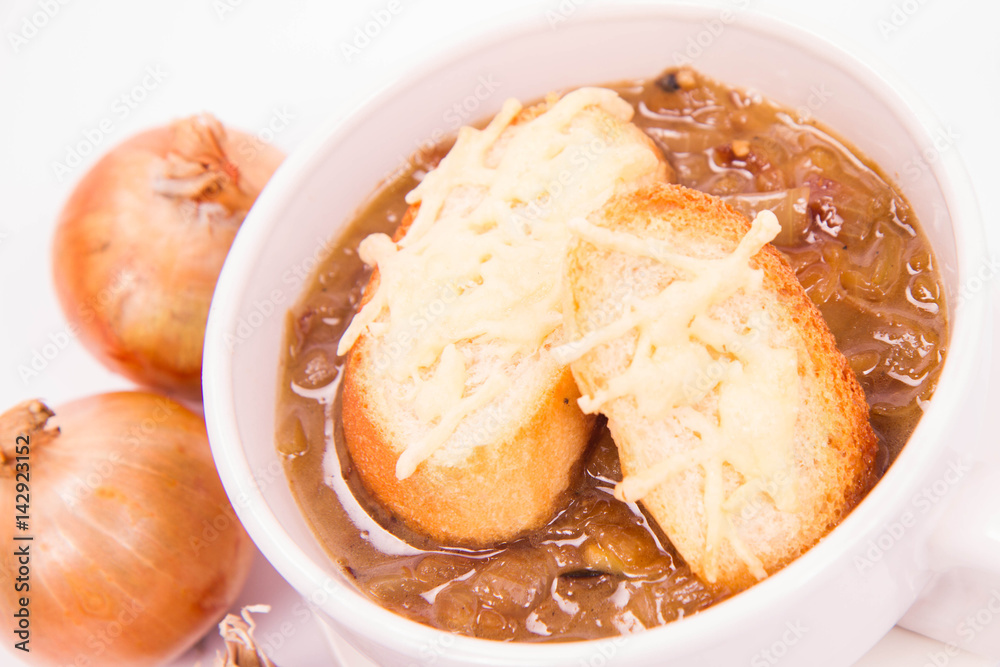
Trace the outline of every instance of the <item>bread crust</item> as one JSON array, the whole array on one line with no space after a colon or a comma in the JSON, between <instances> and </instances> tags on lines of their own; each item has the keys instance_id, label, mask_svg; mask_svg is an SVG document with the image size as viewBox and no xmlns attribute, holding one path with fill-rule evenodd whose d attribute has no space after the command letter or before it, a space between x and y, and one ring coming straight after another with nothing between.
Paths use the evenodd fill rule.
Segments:
<instances>
[{"instance_id":1,"label":"bread crust","mask_svg":"<svg viewBox=\"0 0 1000 667\"><path fill-rule=\"evenodd\" d=\"M876 481L877 439L870 425L864 393L823 318L780 253L768 243L749 263L763 271L763 299L752 300L739 293L721 304L713 312L743 324L757 313L774 323L766 334L772 344L797 350L800 404L795 423L792 472L799 504L796 512L779 512L770 496L761 493L751 499L752 512L743 512L731 522L737 534L770 575L807 550L847 515ZM747 219L716 198L681 186L657 184L618 194L590 217L590 223L643 237L670 241L676 253L710 259L731 253L750 229ZM698 576L715 587L737 593L758 580L726 539L715 554L706 545L705 471L697 465L659 485L641 501ZM628 288L654 295L673 280L662 268L649 267L650 262L579 240L571 245L568 271L573 303L566 313L572 331L580 331L597 317L605 320L621 309L613 292L625 282L647 281ZM677 452L685 443L663 443L661 424L640 412L631 396L612 400L603 407L626 475L643 470L651 461ZM594 349L572 364L574 374L583 392L593 394L626 367L636 346L633 332ZM741 483L741 475L730 467L723 475L727 495Z\"/></svg>"},{"instance_id":2,"label":"bread crust","mask_svg":"<svg viewBox=\"0 0 1000 667\"><path fill-rule=\"evenodd\" d=\"M484 546L517 538L547 522L564 501L564 493L577 474L596 419L578 408L580 393L568 365L549 354L552 347L564 341L559 306L549 309L556 326L532 352L518 352L516 358L491 357L490 340L467 338L453 344L466 363L468 383L459 398L468 399L480 390L468 390L470 386L485 387L495 374L510 380L508 387L487 404L463 415L448 440L413 469L406 464L400 480L401 455L440 421L418 417L417 404L426 394L412 400L413 412L397 397L406 393L408 380L396 383L380 365L393 364L385 342L376 337L383 321L376 320L357 336L347 356L342 398L342 418L346 445L363 483L376 500L412 529L448 544ZM672 176L653 140L618 115L591 109L572 130L560 131L562 136L594 136L603 139L598 147L575 138L574 150L561 149L554 155L572 156L572 168L559 172L556 184L590 173L606 179L588 192L564 216L583 215L603 202L616 184L631 179L653 180ZM510 125L530 123L562 102L554 95L537 105L520 110ZM501 160L515 133L500 132L484 158L484 164ZM417 216L418 206L410 207L393 239L398 245ZM561 292L561 286L546 283L559 277L561 262L537 284ZM379 273L375 271L363 297L362 306L379 290ZM448 204L461 208L461 186L449 191ZM622 148L620 153L609 152L603 169L592 166L601 154ZM506 323L519 325L509 312L501 310ZM565 242L558 242L558 260L564 258ZM528 201L517 200L512 206L524 205L526 213Z\"/></svg>"},{"instance_id":3,"label":"bread crust","mask_svg":"<svg viewBox=\"0 0 1000 667\"><path fill-rule=\"evenodd\" d=\"M564 502L564 494L580 471L580 462L593 430L595 418L582 412L577 403L580 394L568 365L558 365L550 360L536 364L527 377L514 380L529 395L514 409L487 419L483 445L472 447L467 457L457 462L435 455L417 467L415 472L401 481L396 474L396 464L410 434L401 429L392 415L394 407L384 394L383 379L374 362L374 340L367 331L358 338L347 357L342 397L342 419L346 446L367 492L410 528L446 544L483 547L511 540L545 524ZM527 122L546 112L557 100L556 96L521 111L511 125ZM420 208L418 203L408 209L392 240L402 240ZM361 306L368 302L379 286L379 273L375 270L364 292Z\"/></svg>"},{"instance_id":4,"label":"bread crust","mask_svg":"<svg viewBox=\"0 0 1000 667\"><path fill-rule=\"evenodd\" d=\"M366 489L397 517L412 528L446 544L482 546L510 540L547 522L563 501L562 495L578 473L580 456L593 428L593 418L582 413L575 402L580 395L568 366L552 375L546 392L536 398L533 411L518 416L487 446L475 447L462 465L442 465L430 459L405 480L398 479L395 472L399 451L393 426L377 419L384 409L377 404L378 376L367 372L363 360L370 342L362 339L356 345L345 375L342 416L347 447Z\"/></svg>"}]
</instances>

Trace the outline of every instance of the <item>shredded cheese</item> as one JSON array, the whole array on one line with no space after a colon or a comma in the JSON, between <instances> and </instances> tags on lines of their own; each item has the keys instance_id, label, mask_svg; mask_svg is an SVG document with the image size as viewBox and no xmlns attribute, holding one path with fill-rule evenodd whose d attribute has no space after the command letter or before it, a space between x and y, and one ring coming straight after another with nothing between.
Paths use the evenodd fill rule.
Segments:
<instances>
[{"instance_id":1,"label":"shredded cheese","mask_svg":"<svg viewBox=\"0 0 1000 667\"><path fill-rule=\"evenodd\" d=\"M768 494L780 511L795 511L794 476L789 471L798 407L798 362L795 350L772 346L759 330L744 331L712 315L712 309L739 292L750 295L762 289L763 272L748 263L781 228L771 211L760 212L734 252L717 259L697 259L678 254L666 242L600 227L580 218L568 224L574 235L595 246L653 260L666 266L679 275L656 295L626 302L619 318L553 350L558 358L573 362L592 350L635 331L635 350L624 370L578 401L585 412L598 412L619 398L630 397L643 417L666 425L666 438L679 437L698 443L628 475L616 488L615 495L623 501L636 502L676 475L699 466L704 472L705 542L711 565L707 577L713 581L722 543L725 539L757 578L767 576L761 563L739 539L732 522L759 494ZM723 473L727 465L742 476L742 485L726 497Z\"/></svg>"},{"instance_id":2,"label":"shredded cheese","mask_svg":"<svg viewBox=\"0 0 1000 667\"><path fill-rule=\"evenodd\" d=\"M484 130L463 127L451 152L407 196L407 203L420 205L412 224L398 244L382 233L373 235L361 242L360 258L378 268L380 285L343 334L337 353L345 355L364 333L371 334L380 368L420 423L422 436L407 444L397 461L396 476L404 480L435 452L446 448L462 421L507 393L519 363L562 342L563 264L570 235L566 222L602 207L618 184L661 178L664 166L653 148L629 122L633 108L611 90L584 87L570 93L530 120L516 121L523 106L510 99Z\"/></svg>"}]
</instances>

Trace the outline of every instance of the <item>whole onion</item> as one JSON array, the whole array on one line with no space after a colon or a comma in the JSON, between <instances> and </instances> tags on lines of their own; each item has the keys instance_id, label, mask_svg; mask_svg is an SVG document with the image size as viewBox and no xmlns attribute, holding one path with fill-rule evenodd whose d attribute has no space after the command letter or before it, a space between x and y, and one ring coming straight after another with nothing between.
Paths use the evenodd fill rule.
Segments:
<instances>
[{"instance_id":1,"label":"whole onion","mask_svg":"<svg viewBox=\"0 0 1000 667\"><path fill-rule=\"evenodd\" d=\"M200 396L201 357L208 311L217 278L237 230L258 195L283 158L282 152L244 133L223 127L213 116L202 114L136 135L108 152L79 182L61 213L54 239L54 279L64 312L85 346L107 366L133 380L192 398Z\"/></svg>"},{"instance_id":2,"label":"whole onion","mask_svg":"<svg viewBox=\"0 0 1000 667\"><path fill-rule=\"evenodd\" d=\"M19 610L26 607L30 653L22 654L31 664L116 667L158 665L179 655L213 627L235 600L249 572L254 548L235 516L215 471L202 419L174 401L148 393L124 392L87 397L64 405L50 422L53 412L37 400L22 403L0 417L0 534L4 554L0 561L0 614L17 628ZM23 528L16 527L16 515L28 515ZM15 556L15 549L28 549L27 560ZM28 494L28 504L19 506L21 490Z\"/></svg>"}]
</instances>

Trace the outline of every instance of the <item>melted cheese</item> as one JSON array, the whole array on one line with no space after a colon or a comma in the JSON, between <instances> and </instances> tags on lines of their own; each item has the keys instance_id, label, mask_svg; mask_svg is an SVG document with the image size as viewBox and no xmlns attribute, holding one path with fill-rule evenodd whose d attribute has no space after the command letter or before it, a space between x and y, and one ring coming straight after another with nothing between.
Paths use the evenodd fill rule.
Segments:
<instances>
[{"instance_id":1,"label":"melted cheese","mask_svg":"<svg viewBox=\"0 0 1000 667\"><path fill-rule=\"evenodd\" d=\"M426 459L447 445L463 421L508 391L519 363L538 354L548 355L550 344L562 342L563 263L570 234L565 222L596 210L606 202L618 184L662 177L662 161L638 130L629 124L633 108L608 89L584 88L568 94L532 120L515 122L523 106L510 99L484 130L463 127L452 150L406 198L420 207L405 236L397 244L384 234L375 234L361 242L360 257L379 271L379 287L355 317L340 341L338 353L344 355L366 331L373 337L378 365L422 426L419 437L408 443L397 461L396 476L405 479Z\"/></svg>"},{"instance_id":2,"label":"melted cheese","mask_svg":"<svg viewBox=\"0 0 1000 667\"><path fill-rule=\"evenodd\" d=\"M699 259L677 254L666 241L639 237L574 219L569 226L573 233L594 246L658 262L677 275L662 291L650 297L627 299L621 317L553 351L562 360L572 362L597 347L634 331L636 348L627 366L591 394L581 397L580 406L587 412L598 412L617 399L630 397L642 418L662 424L667 436L695 444L627 476L616 488L616 497L626 501L638 501L675 475L699 466L704 472L705 541L710 563L716 563L723 539L727 540L755 577L766 577L762 564L740 540L731 521L765 493L780 511L796 510L792 450L799 403L798 359L795 350L770 345L766 319L736 324L713 314L713 309L740 292L752 298L762 288L763 272L750 266L749 261L781 228L772 212L763 211L733 252L718 259ZM723 473L727 466L741 475L743 484L726 496ZM714 581L714 564L706 576Z\"/></svg>"}]
</instances>

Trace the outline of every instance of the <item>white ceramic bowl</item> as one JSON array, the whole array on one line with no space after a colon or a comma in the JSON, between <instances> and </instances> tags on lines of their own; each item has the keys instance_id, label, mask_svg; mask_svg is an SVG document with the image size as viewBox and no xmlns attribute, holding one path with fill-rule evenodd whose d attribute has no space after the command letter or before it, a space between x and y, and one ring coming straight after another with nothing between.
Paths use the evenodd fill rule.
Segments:
<instances>
[{"instance_id":1,"label":"white ceramic bowl","mask_svg":"<svg viewBox=\"0 0 1000 667\"><path fill-rule=\"evenodd\" d=\"M987 592L1000 568L997 537L990 538L979 496L956 510L955 491L995 495L1000 483L995 469L977 479L964 468L976 454L974 431L985 392L987 301L976 292L977 272L986 267L980 218L958 157L935 133L936 124L913 98L886 77L814 35L773 20L728 12L673 7L606 11L545 28L537 24L513 28L393 83L345 122L331 124L289 158L266 188L239 233L216 289L205 349L204 398L211 442L222 480L243 523L265 556L339 634L380 664L491 665L590 665L617 664L771 665L786 657L791 664L850 665L892 627L931 583L938 601L955 594L957 577L975 586L953 600L957 611L976 612L977 591ZM494 113L507 96L528 100L556 89L653 75L682 60L723 81L755 89L783 104L804 109L850 140L894 177L912 204L933 245L949 295L951 347L934 399L903 453L865 501L827 538L783 571L734 598L681 621L624 638L545 645L496 643L443 633L388 612L356 591L322 550L298 510L280 468L274 445L275 396L284 313L300 294L300 271L312 265L322 241L335 236L372 189L424 140L454 130L454 103L463 104L475 119ZM917 612L913 626L947 640L955 621ZM1000 642L979 633L965 647L1000 653ZM942 541L941 517L949 512L950 537ZM935 569L947 564L963 566L947 575Z\"/></svg>"}]
</instances>

